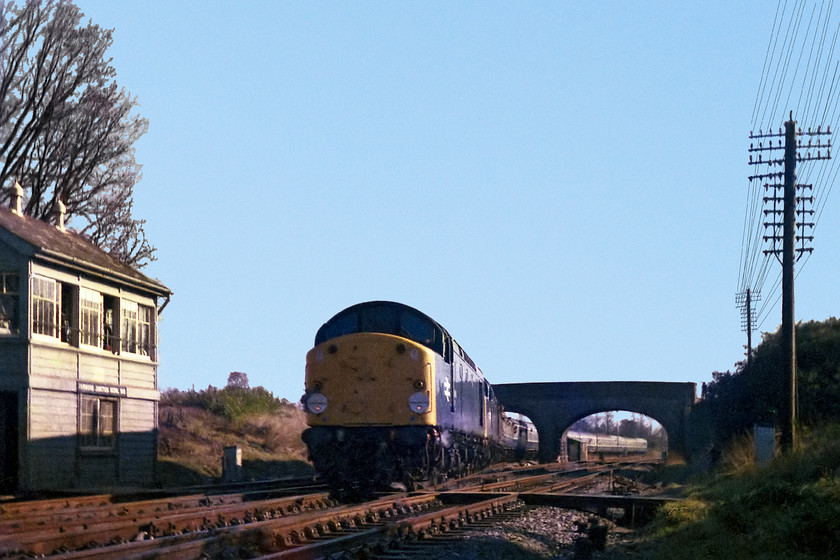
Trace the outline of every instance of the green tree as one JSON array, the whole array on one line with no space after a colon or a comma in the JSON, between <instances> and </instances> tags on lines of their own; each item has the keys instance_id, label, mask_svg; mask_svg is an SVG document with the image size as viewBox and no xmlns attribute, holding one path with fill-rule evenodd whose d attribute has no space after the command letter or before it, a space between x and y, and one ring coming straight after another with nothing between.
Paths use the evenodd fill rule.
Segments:
<instances>
[{"instance_id":1,"label":"green tree","mask_svg":"<svg viewBox=\"0 0 840 560\"><path fill-rule=\"evenodd\" d=\"M781 382L783 371L781 359L780 332L764 334L749 366L744 362L737 364L734 372L715 372L707 391L707 399L712 407L719 437L725 438L734 433L748 428L756 423L774 423L784 395ZM840 320L832 318L821 322L813 321L798 324L796 328L797 384L797 398L798 418L801 423L814 425L833 420L840 420Z\"/></svg>"},{"instance_id":2,"label":"green tree","mask_svg":"<svg viewBox=\"0 0 840 560\"><path fill-rule=\"evenodd\" d=\"M22 5L0 1L0 188L7 204L16 180L25 190L24 214L50 221L56 218L59 199L66 205L66 221L119 260L139 268L154 260L154 249L145 238L144 221L132 217L133 190L140 177L140 167L135 161L133 144L148 130L147 120L135 114L136 101L115 82L116 73L105 53L112 43L112 30L105 30L90 22L83 24L81 11L69 0L28 0Z\"/></svg>"}]
</instances>

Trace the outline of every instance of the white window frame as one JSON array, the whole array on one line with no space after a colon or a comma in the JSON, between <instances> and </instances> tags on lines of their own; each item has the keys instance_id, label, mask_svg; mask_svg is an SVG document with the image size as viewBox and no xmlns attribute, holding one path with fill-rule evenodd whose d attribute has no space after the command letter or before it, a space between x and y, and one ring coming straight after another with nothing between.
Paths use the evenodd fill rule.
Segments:
<instances>
[{"instance_id":1,"label":"white window frame","mask_svg":"<svg viewBox=\"0 0 840 560\"><path fill-rule=\"evenodd\" d=\"M59 330L60 326L61 292L61 285L57 280L39 275L33 275L31 282L31 324L33 334L40 335L60 340Z\"/></svg>"},{"instance_id":2,"label":"white window frame","mask_svg":"<svg viewBox=\"0 0 840 560\"><path fill-rule=\"evenodd\" d=\"M131 300L121 300L122 327L121 334L121 351L143 356L152 357L153 339L154 308Z\"/></svg>"},{"instance_id":3,"label":"white window frame","mask_svg":"<svg viewBox=\"0 0 840 560\"><path fill-rule=\"evenodd\" d=\"M106 398L93 395L81 395L80 399L79 428L79 446L86 449L113 450L116 446L118 431L119 403L117 399Z\"/></svg>"},{"instance_id":4,"label":"white window frame","mask_svg":"<svg viewBox=\"0 0 840 560\"><path fill-rule=\"evenodd\" d=\"M95 290L83 287L80 287L79 297L80 317L80 343L85 345L103 348L103 338L102 334L104 315L104 299L102 294Z\"/></svg>"}]
</instances>

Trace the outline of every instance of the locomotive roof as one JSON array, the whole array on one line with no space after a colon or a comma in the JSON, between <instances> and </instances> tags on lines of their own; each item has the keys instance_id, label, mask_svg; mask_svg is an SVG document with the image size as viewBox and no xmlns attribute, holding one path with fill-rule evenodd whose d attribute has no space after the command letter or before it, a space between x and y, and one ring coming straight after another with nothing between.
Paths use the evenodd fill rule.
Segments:
<instances>
[{"instance_id":1,"label":"locomotive roof","mask_svg":"<svg viewBox=\"0 0 840 560\"><path fill-rule=\"evenodd\" d=\"M465 351L454 339L442 325L424 313L410 306L401 303L389 301L370 301L353 305L339 312L320 327L315 336L315 342L316 346L341 334L337 334L335 326L341 323L341 321L349 315L363 313L367 310L387 308L399 313L406 311L413 313L434 327L443 337L439 345L420 342L441 354L442 354L447 362L452 360L451 354L453 350L460 353L466 361L476 368L475 364ZM397 334L388 330L371 329L375 332L384 332L388 334ZM350 334L343 331L342 334Z\"/></svg>"},{"instance_id":2,"label":"locomotive roof","mask_svg":"<svg viewBox=\"0 0 840 560\"><path fill-rule=\"evenodd\" d=\"M402 303L382 300L358 303L348 307L336 314L321 326L316 334L315 341L315 346L329 339L325 332L325 327L344 316L350 313L356 313L371 308L391 307L398 311L404 310L408 310L417 314L435 326L443 332L445 336L452 338L446 329L436 321L424 313L412 307Z\"/></svg>"}]
</instances>

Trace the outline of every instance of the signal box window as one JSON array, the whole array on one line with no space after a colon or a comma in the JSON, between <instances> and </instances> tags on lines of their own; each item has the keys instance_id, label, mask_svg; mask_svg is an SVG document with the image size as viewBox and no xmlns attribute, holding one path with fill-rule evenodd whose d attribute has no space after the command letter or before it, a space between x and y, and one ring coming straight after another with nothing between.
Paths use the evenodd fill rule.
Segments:
<instances>
[{"instance_id":1,"label":"signal box window","mask_svg":"<svg viewBox=\"0 0 840 560\"><path fill-rule=\"evenodd\" d=\"M80 299L81 315L80 340L82 344L93 346L102 347L103 305L103 297L101 293L85 288L80 288Z\"/></svg>"},{"instance_id":2,"label":"signal box window","mask_svg":"<svg viewBox=\"0 0 840 560\"><path fill-rule=\"evenodd\" d=\"M120 347L117 329L118 325L115 318L119 318L119 298L105 295L103 295L103 348L114 353L118 352Z\"/></svg>"},{"instance_id":3,"label":"signal box window","mask_svg":"<svg viewBox=\"0 0 840 560\"><path fill-rule=\"evenodd\" d=\"M80 442L83 447L107 449L115 448L116 437L117 401L95 397L83 396L81 403L81 413Z\"/></svg>"},{"instance_id":4,"label":"signal box window","mask_svg":"<svg viewBox=\"0 0 840 560\"><path fill-rule=\"evenodd\" d=\"M122 350L126 352L147 356L151 356L151 342L152 332L151 328L153 319L152 308L135 302L122 300Z\"/></svg>"},{"instance_id":5,"label":"signal box window","mask_svg":"<svg viewBox=\"0 0 840 560\"><path fill-rule=\"evenodd\" d=\"M52 279L35 276L32 280L32 323L33 333L59 338L58 325L58 314L60 307L60 298L61 292L58 283Z\"/></svg>"},{"instance_id":6,"label":"signal box window","mask_svg":"<svg viewBox=\"0 0 840 560\"><path fill-rule=\"evenodd\" d=\"M17 273L0 273L0 335L17 334L18 330L19 283L19 277Z\"/></svg>"}]
</instances>

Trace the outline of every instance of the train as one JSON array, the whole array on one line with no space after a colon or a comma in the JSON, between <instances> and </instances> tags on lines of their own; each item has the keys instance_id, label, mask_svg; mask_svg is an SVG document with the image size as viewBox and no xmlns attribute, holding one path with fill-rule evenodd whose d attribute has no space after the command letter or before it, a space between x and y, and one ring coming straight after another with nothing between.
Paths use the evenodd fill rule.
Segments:
<instances>
[{"instance_id":1,"label":"train","mask_svg":"<svg viewBox=\"0 0 840 560\"><path fill-rule=\"evenodd\" d=\"M646 453L648 449L648 443L646 439L640 438L633 438L614 435L596 434L570 431L566 433L567 438L576 440L585 444L590 457L594 454L619 455L642 454Z\"/></svg>"},{"instance_id":2,"label":"train","mask_svg":"<svg viewBox=\"0 0 840 560\"><path fill-rule=\"evenodd\" d=\"M530 422L506 414L494 394L493 387L460 344L435 320L408 305L389 301L373 301L355 304L337 313L317 330L313 348L306 354L305 389L301 402L306 412L308 428L301 434L315 469L339 498L363 497L377 489L402 486L410 490L426 484L464 475L499 461L521 459L536 451L536 432Z\"/></svg>"}]
</instances>

